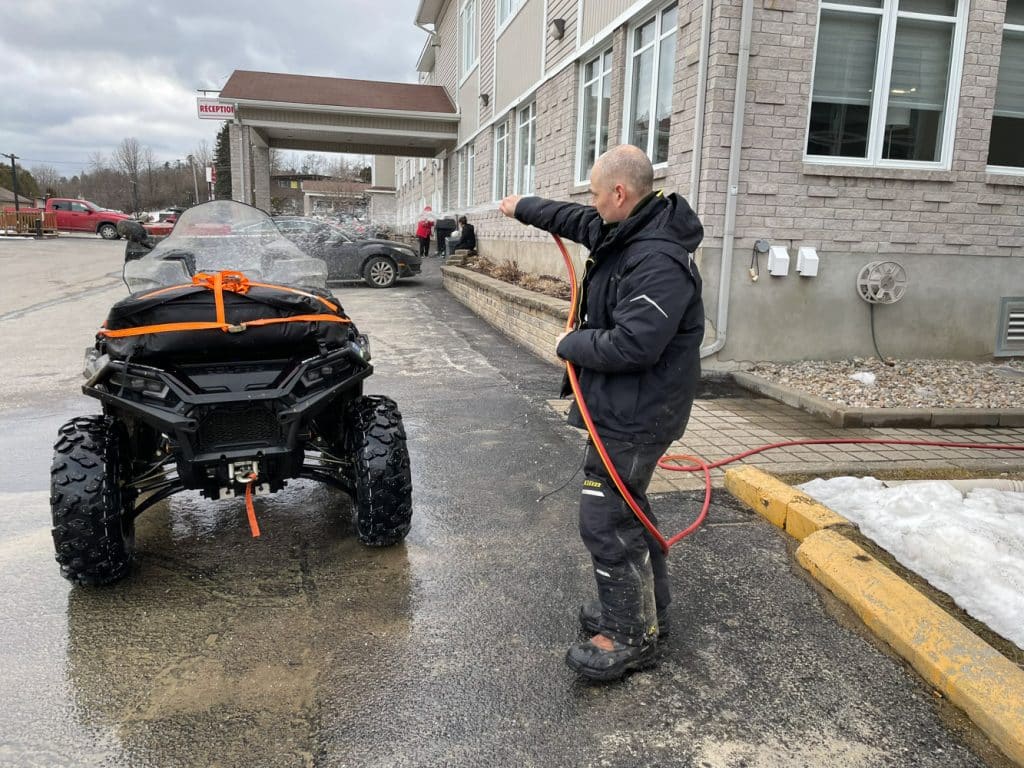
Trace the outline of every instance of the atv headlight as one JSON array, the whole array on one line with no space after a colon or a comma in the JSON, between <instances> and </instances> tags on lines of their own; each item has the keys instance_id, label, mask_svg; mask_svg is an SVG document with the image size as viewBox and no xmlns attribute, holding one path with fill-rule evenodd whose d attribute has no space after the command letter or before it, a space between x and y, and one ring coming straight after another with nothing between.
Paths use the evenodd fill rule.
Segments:
<instances>
[{"instance_id":1,"label":"atv headlight","mask_svg":"<svg viewBox=\"0 0 1024 768\"><path fill-rule=\"evenodd\" d=\"M352 343L354 350L364 362L369 362L371 359L371 350L369 337L365 334L360 334Z\"/></svg>"},{"instance_id":2,"label":"atv headlight","mask_svg":"<svg viewBox=\"0 0 1024 768\"><path fill-rule=\"evenodd\" d=\"M108 355L104 354L100 354L99 350L94 347L90 347L85 350L85 355L83 372L83 376L90 381L106 366L110 359Z\"/></svg>"}]
</instances>

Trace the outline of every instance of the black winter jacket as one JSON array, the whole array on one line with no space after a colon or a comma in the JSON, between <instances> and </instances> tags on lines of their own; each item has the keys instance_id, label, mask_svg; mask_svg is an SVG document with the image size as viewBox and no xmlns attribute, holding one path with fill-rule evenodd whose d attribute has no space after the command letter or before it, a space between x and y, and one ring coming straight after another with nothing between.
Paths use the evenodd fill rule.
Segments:
<instances>
[{"instance_id":1,"label":"black winter jacket","mask_svg":"<svg viewBox=\"0 0 1024 768\"><path fill-rule=\"evenodd\" d=\"M700 275L691 255L703 238L703 227L685 199L674 194L664 197L659 194L642 203L628 218L616 225L605 225L594 207L530 197L519 200L515 212L517 220L583 244L590 252L582 283L576 330L565 337L557 348L558 355L576 366L582 394L601 437L650 444L679 439L687 425L700 374L699 351L705 331ZM574 403L569 415L569 423L581 428L585 427ZM566 382L562 395L568 394Z\"/></svg>"}]
</instances>

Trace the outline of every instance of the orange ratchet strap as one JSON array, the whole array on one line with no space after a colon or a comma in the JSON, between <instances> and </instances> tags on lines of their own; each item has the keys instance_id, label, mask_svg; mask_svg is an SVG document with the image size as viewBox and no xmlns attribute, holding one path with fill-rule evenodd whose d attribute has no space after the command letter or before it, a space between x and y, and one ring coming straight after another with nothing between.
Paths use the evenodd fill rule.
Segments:
<instances>
[{"instance_id":1,"label":"orange ratchet strap","mask_svg":"<svg viewBox=\"0 0 1024 768\"><path fill-rule=\"evenodd\" d=\"M207 322L189 322L160 324L116 330L100 329L99 334L111 338L121 338L149 334L203 330L219 330L231 333L241 332L251 327L293 322L323 322L350 323L350 319L328 314L309 314L280 318L266 318L253 320L239 324L229 324L226 319L223 295L225 290L245 295L252 286L274 289L314 298L333 311L337 311L337 306L323 298L310 293L284 286L250 282L242 272L226 270L215 273L199 273L194 276L192 283L161 289L139 297L143 299L182 288L197 286L214 291L216 320Z\"/></svg>"}]
</instances>

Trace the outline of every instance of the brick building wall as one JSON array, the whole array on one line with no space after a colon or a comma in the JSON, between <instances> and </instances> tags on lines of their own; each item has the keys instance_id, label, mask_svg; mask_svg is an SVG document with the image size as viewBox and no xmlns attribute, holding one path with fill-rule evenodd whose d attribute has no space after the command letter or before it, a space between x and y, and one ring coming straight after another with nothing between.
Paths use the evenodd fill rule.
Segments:
<instances>
[{"instance_id":1,"label":"brick building wall","mask_svg":"<svg viewBox=\"0 0 1024 768\"><path fill-rule=\"evenodd\" d=\"M668 164L656 172L656 187L690 197L695 160L699 160L697 207L706 235L697 257L705 280L704 295L709 324L717 324L722 281L729 286L728 329L717 363L726 366L762 359L831 358L873 354L870 309L857 295L857 275L868 262L898 260L909 274L909 288L901 303L874 309L876 340L884 355L983 359L992 355L998 331L998 305L1003 297L1024 296L1024 239L1018 223L1023 210L1024 175L992 174L985 169L999 63L1005 1L975 0L969 7L951 167L947 170L873 167L805 160L819 5L812 0L754 0L731 267L722 275L733 114L740 41L742 0L727 0L713 4L708 52L703 134L699 157L693 156L703 2L687 0L679 3ZM592 50L579 50L576 29L580 2L547 0L545 72L540 85L516 99L506 115L492 115L493 105L480 109L480 128L475 135L476 177L473 201L464 211L476 225L482 252L498 261L511 257L529 271L562 275L561 259L547 235L500 217L492 193L494 119L509 120L509 164L514 163L515 109L533 98L537 101L536 194L587 203L586 186L575 183L581 63L611 45L613 53L609 135L612 146L623 139L630 24L665 6L634 2L631 20L604 31ZM494 0L480 0L480 92L494 94ZM789 248L791 267L787 277L768 277L764 257L758 257L761 279L753 283L747 274L758 238ZM799 247L817 248L820 264L818 277L798 277L794 268ZM567 20L563 40L550 38L553 17ZM414 198L422 194L412 187L399 195ZM451 154L445 172L457 172ZM453 3L440 24L443 34Z\"/></svg>"}]
</instances>

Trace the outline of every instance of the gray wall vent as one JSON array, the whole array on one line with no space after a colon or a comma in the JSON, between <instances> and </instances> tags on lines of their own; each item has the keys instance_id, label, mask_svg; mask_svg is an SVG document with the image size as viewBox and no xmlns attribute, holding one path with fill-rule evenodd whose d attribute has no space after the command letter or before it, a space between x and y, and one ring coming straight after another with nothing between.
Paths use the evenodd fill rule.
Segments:
<instances>
[{"instance_id":1,"label":"gray wall vent","mask_svg":"<svg viewBox=\"0 0 1024 768\"><path fill-rule=\"evenodd\" d=\"M1002 297L1000 305L1000 317L998 325L998 334L996 342L995 356L1007 357L1012 356L1024 356L1024 297Z\"/></svg>"}]
</instances>

